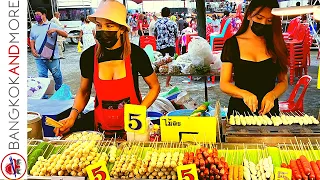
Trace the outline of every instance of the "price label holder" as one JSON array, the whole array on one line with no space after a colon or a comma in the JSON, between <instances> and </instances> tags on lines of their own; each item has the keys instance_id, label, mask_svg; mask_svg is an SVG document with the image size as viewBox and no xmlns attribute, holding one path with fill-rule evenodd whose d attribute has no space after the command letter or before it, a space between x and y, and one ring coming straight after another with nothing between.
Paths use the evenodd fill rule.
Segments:
<instances>
[{"instance_id":1,"label":"price label holder","mask_svg":"<svg viewBox=\"0 0 320 180\"><path fill-rule=\"evenodd\" d=\"M92 165L87 166L86 169L89 179L90 180L110 180L110 178L107 167L106 168L106 163L102 161L101 161L97 163Z\"/></svg>"},{"instance_id":2,"label":"price label holder","mask_svg":"<svg viewBox=\"0 0 320 180\"><path fill-rule=\"evenodd\" d=\"M166 141L171 142L169 141L178 142L182 141L185 142L205 142L203 141L209 142L216 143L216 135L217 125L215 117L192 117L170 116L163 116L160 118L161 140Z\"/></svg>"},{"instance_id":3,"label":"price label holder","mask_svg":"<svg viewBox=\"0 0 320 180\"><path fill-rule=\"evenodd\" d=\"M128 104L126 104L124 108L124 121L125 131L130 132L141 134L143 134L147 131L148 125L147 127L146 112L146 107L144 106Z\"/></svg>"},{"instance_id":4,"label":"price label holder","mask_svg":"<svg viewBox=\"0 0 320 180\"><path fill-rule=\"evenodd\" d=\"M189 164L187 165L178 166L177 169L177 174L178 180L198 180L198 176L196 166L195 164Z\"/></svg>"},{"instance_id":5,"label":"price label holder","mask_svg":"<svg viewBox=\"0 0 320 180\"><path fill-rule=\"evenodd\" d=\"M51 180L85 180L85 177L80 177L66 176L53 176L52 175Z\"/></svg>"},{"instance_id":6,"label":"price label holder","mask_svg":"<svg viewBox=\"0 0 320 180\"><path fill-rule=\"evenodd\" d=\"M287 168L283 168L277 167L275 169L275 180L291 180L292 178L292 170Z\"/></svg>"}]
</instances>

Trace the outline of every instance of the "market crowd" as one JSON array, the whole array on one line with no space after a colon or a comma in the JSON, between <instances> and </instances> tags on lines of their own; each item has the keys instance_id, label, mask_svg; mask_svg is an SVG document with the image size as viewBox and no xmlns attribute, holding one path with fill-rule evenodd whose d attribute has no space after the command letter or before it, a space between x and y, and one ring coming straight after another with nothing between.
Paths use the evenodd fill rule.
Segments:
<instances>
[{"instance_id":1,"label":"market crowd","mask_svg":"<svg viewBox=\"0 0 320 180\"><path fill-rule=\"evenodd\" d=\"M93 84L96 91L94 117L95 130L102 132L111 137L116 133L120 136L125 136L124 125L124 104L138 104L149 108L156 100L160 91L160 85L147 53L138 45L131 43L131 38L140 36L140 40L145 36L149 35L155 39L156 50L164 56L174 56L178 49L182 54L186 52L185 34L197 33L197 21L196 16L176 13L165 7L161 10L161 14L153 13L128 13L124 5L114 0L101 1L95 13L83 18L79 40L83 43L84 50L80 58L80 64L81 80L70 115L61 121L63 127L54 129L57 136L70 132L78 116L82 112L89 101ZM216 13L207 17L207 36L205 40L209 40L211 33L221 33L220 23L227 20L232 21L232 31L236 33L224 43L221 58L222 62L220 80L220 87L223 92L231 96L228 109L228 116L236 112L243 114L248 112L263 115L268 113L279 115L278 97L284 93L288 86L287 72L288 68L288 53L282 35L281 22L280 18L272 15L271 10L279 7L277 0L262 1L258 0L252 0L244 15L241 26L237 26L237 17L230 16L230 11L225 10L221 18ZM48 69L52 74L55 81L55 89L58 90L62 84L62 76L60 68L60 60L63 56L60 50L59 36L64 37L68 36L59 22L59 13L55 13L55 18L50 21L46 18L47 11L43 8L38 8L35 12L36 24L32 26L30 34L31 50L34 55L40 77L48 77ZM141 96L139 89L139 77L143 78L149 88L145 98ZM170 86L170 75L166 81L166 86ZM95 28L89 25L90 21L95 24ZM235 78L233 79L233 69Z\"/></svg>"}]
</instances>

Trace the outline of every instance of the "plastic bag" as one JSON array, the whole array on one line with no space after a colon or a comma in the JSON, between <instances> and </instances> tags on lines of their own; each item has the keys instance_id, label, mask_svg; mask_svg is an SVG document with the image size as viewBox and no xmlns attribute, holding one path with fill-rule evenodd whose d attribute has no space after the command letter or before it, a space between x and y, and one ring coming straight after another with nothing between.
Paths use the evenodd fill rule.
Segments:
<instances>
[{"instance_id":1,"label":"plastic bag","mask_svg":"<svg viewBox=\"0 0 320 180\"><path fill-rule=\"evenodd\" d=\"M208 42L204 39L200 37L199 37L192 39L188 46L188 55L189 53L191 57L196 57L200 58L203 62L204 64L208 65L211 63L212 59L211 60L212 55L212 51L210 46Z\"/></svg>"},{"instance_id":2,"label":"plastic bag","mask_svg":"<svg viewBox=\"0 0 320 180\"><path fill-rule=\"evenodd\" d=\"M187 64L186 65L181 71L184 75L185 74L190 75L195 74L195 66L191 63Z\"/></svg>"},{"instance_id":3,"label":"plastic bag","mask_svg":"<svg viewBox=\"0 0 320 180\"><path fill-rule=\"evenodd\" d=\"M69 86L65 84L61 84L63 85L50 97L50 99L55 100L68 100L72 99L73 95L72 96L71 90Z\"/></svg>"},{"instance_id":4,"label":"plastic bag","mask_svg":"<svg viewBox=\"0 0 320 180\"><path fill-rule=\"evenodd\" d=\"M196 66L204 66L204 63L203 58L195 56L192 56L192 64Z\"/></svg>"},{"instance_id":5,"label":"plastic bag","mask_svg":"<svg viewBox=\"0 0 320 180\"><path fill-rule=\"evenodd\" d=\"M178 65L174 63L170 63L169 66L168 74L173 75L180 75L181 73L181 67Z\"/></svg>"},{"instance_id":6,"label":"plastic bag","mask_svg":"<svg viewBox=\"0 0 320 180\"><path fill-rule=\"evenodd\" d=\"M80 54L82 51L82 47L81 49L82 45L80 41L78 41L78 44L77 49Z\"/></svg>"},{"instance_id":7,"label":"plastic bag","mask_svg":"<svg viewBox=\"0 0 320 180\"><path fill-rule=\"evenodd\" d=\"M196 100L193 100L190 96L188 92L184 91L180 93L177 98L175 102L176 104L181 105L182 105L188 109L196 109L197 105L195 101Z\"/></svg>"}]
</instances>

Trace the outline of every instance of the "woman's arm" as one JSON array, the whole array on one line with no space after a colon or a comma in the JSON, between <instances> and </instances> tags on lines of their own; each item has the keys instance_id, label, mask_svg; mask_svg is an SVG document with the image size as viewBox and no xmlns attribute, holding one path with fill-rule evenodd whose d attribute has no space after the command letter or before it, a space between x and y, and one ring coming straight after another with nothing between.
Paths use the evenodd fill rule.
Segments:
<instances>
[{"instance_id":1,"label":"woman's arm","mask_svg":"<svg viewBox=\"0 0 320 180\"><path fill-rule=\"evenodd\" d=\"M87 104L90 98L91 91L92 85L92 80L91 80L87 78L81 77L80 88L79 88L77 93L75 99L74 103L73 108L77 109L81 113ZM71 112L69 116L70 118L75 120L77 118L78 114L79 113L75 111L71 111Z\"/></svg>"},{"instance_id":2,"label":"woman's arm","mask_svg":"<svg viewBox=\"0 0 320 180\"><path fill-rule=\"evenodd\" d=\"M91 92L92 82L90 79L81 77L80 87L76 95L74 103L71 111L69 116L66 118L60 121L63 125L61 128L55 128L54 131L56 136L60 136L70 131L70 130L73 126L77 118L79 113L83 111L89 100Z\"/></svg>"},{"instance_id":3,"label":"woman's arm","mask_svg":"<svg viewBox=\"0 0 320 180\"><path fill-rule=\"evenodd\" d=\"M256 111L258 107L258 101L256 96L250 92L239 88L233 84L231 83L232 75L233 64L228 62L223 62L222 64L220 76L220 89L225 93L231 96L236 98L243 99L244 103L249 107L252 112L256 112Z\"/></svg>"},{"instance_id":4,"label":"woman's arm","mask_svg":"<svg viewBox=\"0 0 320 180\"><path fill-rule=\"evenodd\" d=\"M153 72L150 76L144 77L145 82L147 83L149 87L149 91L148 93L143 100L141 104L142 105L147 107L148 108L150 107L157 98L159 93L160 93L160 84L159 84L157 76L155 72Z\"/></svg>"},{"instance_id":5,"label":"woman's arm","mask_svg":"<svg viewBox=\"0 0 320 180\"><path fill-rule=\"evenodd\" d=\"M79 42L81 40L83 33L82 29L81 31L80 29L79 38Z\"/></svg>"},{"instance_id":6,"label":"woman's arm","mask_svg":"<svg viewBox=\"0 0 320 180\"><path fill-rule=\"evenodd\" d=\"M278 76L278 82L274 89L265 95L261 103L261 108L259 112L259 113L263 115L269 112L274 106L274 100L281 96L287 89L288 87L288 78L286 73L280 73Z\"/></svg>"}]
</instances>

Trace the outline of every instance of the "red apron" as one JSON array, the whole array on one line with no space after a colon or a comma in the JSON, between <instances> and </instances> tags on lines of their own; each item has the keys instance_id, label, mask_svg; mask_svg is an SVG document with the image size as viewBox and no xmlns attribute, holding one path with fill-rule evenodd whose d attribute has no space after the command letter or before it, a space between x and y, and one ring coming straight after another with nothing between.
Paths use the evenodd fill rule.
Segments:
<instances>
[{"instance_id":1,"label":"red apron","mask_svg":"<svg viewBox=\"0 0 320 180\"><path fill-rule=\"evenodd\" d=\"M121 79L113 80L103 80L99 78L99 70L98 61L95 54L94 62L94 75L93 79L94 85L96 92L96 100L98 104L95 108L94 115L95 121L95 130L102 132L105 131L106 135L111 135L117 131L124 132L124 104L140 104L135 91L134 82L132 73L131 60L130 55L125 59L126 77ZM95 53L96 55L96 47L95 49Z\"/></svg>"}]
</instances>

